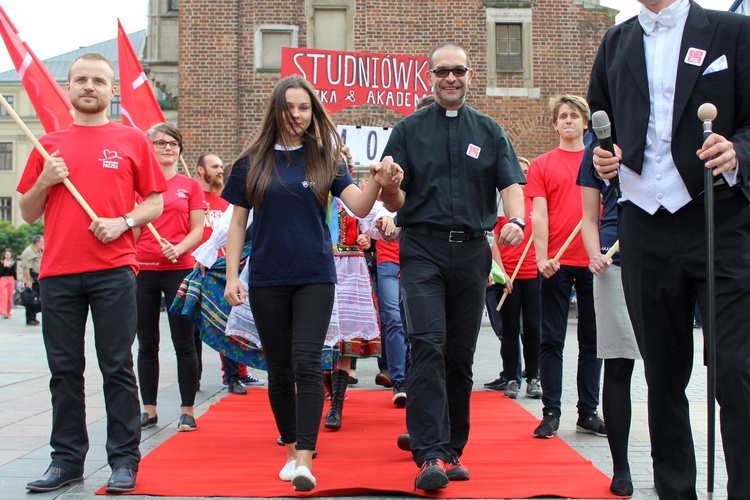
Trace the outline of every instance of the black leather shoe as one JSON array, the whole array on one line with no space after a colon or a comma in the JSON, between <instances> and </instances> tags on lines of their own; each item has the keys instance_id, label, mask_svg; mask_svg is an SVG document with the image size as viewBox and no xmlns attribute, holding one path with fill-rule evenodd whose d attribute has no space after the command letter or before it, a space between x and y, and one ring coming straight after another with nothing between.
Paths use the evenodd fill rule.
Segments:
<instances>
[{"instance_id":1,"label":"black leather shoe","mask_svg":"<svg viewBox=\"0 0 750 500\"><path fill-rule=\"evenodd\" d=\"M134 490L136 486L136 471L125 467L119 467L114 469L107 483L106 492L111 493L116 493L129 492Z\"/></svg>"},{"instance_id":2,"label":"black leather shoe","mask_svg":"<svg viewBox=\"0 0 750 500\"><path fill-rule=\"evenodd\" d=\"M240 381L238 377L230 377L228 381L228 393L238 395L246 395L247 391L246 387Z\"/></svg>"},{"instance_id":3,"label":"black leather shoe","mask_svg":"<svg viewBox=\"0 0 750 500\"><path fill-rule=\"evenodd\" d=\"M79 484L83 483L83 478L81 474L77 473L71 473L57 467L49 467L43 476L36 480L29 482L26 486L27 489L34 492L44 492L53 491L65 486Z\"/></svg>"},{"instance_id":4,"label":"black leather shoe","mask_svg":"<svg viewBox=\"0 0 750 500\"><path fill-rule=\"evenodd\" d=\"M141 414L140 425L141 429L144 430L156 426L158 421L158 414L153 417L149 417L148 413L144 412Z\"/></svg>"},{"instance_id":5,"label":"black leather shoe","mask_svg":"<svg viewBox=\"0 0 750 500\"><path fill-rule=\"evenodd\" d=\"M633 484L631 480L625 479L613 479L612 484L611 482L610 490L613 494L621 496L632 496L633 492Z\"/></svg>"}]
</instances>

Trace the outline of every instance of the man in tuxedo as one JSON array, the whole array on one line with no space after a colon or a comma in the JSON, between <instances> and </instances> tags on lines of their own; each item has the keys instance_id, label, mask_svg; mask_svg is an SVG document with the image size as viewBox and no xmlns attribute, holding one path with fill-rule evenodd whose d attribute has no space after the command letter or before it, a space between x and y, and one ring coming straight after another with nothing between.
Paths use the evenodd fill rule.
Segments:
<instances>
[{"instance_id":1,"label":"man in tuxedo","mask_svg":"<svg viewBox=\"0 0 750 500\"><path fill-rule=\"evenodd\" d=\"M686 391L693 362L692 300L694 296L705 313L706 297L704 187L704 168L713 169L715 191L717 399L721 409L721 428L727 468L729 498L750 498L750 477L743 454L750 444L750 212L744 191L750 183L750 32L750 18L726 12L706 11L690 0L638 0L643 4L640 15L610 29L603 39L592 70L588 98L592 113L604 109L612 120L615 155L596 147L594 162L603 179L611 179L618 171L622 190L619 231L624 289L628 308L643 358L649 390L648 403L655 486L660 498L695 499L696 466ZM704 142L697 109L708 101L718 109L711 136Z\"/></svg>"}]
</instances>

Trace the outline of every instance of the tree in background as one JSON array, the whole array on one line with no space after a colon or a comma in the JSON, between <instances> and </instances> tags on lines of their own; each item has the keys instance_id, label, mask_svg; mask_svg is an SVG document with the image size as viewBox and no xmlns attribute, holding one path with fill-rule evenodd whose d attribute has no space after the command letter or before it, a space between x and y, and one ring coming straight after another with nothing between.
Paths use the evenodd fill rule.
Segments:
<instances>
[{"instance_id":1,"label":"tree in background","mask_svg":"<svg viewBox=\"0 0 750 500\"><path fill-rule=\"evenodd\" d=\"M0 221L0 250L10 248L13 253L14 258L18 258L23 250L30 244L33 236L39 234L43 234L44 225L43 220L39 219L32 224L26 224L16 227L7 221Z\"/></svg>"}]
</instances>

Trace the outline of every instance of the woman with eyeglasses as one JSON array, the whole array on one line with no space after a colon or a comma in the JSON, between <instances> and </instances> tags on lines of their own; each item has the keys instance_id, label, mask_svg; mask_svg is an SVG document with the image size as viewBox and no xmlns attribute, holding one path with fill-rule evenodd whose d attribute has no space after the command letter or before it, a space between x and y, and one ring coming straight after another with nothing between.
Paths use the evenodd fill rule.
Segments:
<instances>
[{"instance_id":1,"label":"woman with eyeglasses","mask_svg":"<svg viewBox=\"0 0 750 500\"><path fill-rule=\"evenodd\" d=\"M163 194L163 213L152 223L161 238L159 242L150 231L142 231L137 243L137 256L140 266L140 271L137 277L137 299L138 377L144 411L141 416L141 430L157 425L157 393L159 374L159 354L161 298L163 293L167 305L172 303L183 279L193 268L195 261L191 254L202 238L206 205L203 189L198 181L177 172L177 162L182 152L182 135L174 125L163 123L155 126L147 132L154 145L156 155L166 177L168 189ZM186 317L167 312L173 345L177 358L177 372L181 403L181 414L178 424L178 431L192 431L196 429L194 414L194 402L197 389L197 358L193 338L193 326Z\"/></svg>"}]
</instances>

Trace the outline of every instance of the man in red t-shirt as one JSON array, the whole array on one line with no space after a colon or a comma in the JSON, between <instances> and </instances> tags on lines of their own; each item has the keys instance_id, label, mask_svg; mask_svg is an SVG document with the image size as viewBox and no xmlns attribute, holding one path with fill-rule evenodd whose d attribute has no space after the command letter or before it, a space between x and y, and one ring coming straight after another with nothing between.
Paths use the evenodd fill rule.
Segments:
<instances>
[{"instance_id":1,"label":"man in red t-shirt","mask_svg":"<svg viewBox=\"0 0 750 500\"><path fill-rule=\"evenodd\" d=\"M208 208L205 215L204 226L204 233L200 244L208 240L212 233L215 225L229 206L229 202L220 197L224 185L223 164L220 158L216 154L207 153L202 155L197 159L196 169L205 197ZM220 353L223 375L223 385L227 387L229 393L241 395L247 394L246 385L262 385L266 382L258 379L248 373L247 367ZM198 361L198 378L200 383L202 369L202 342L200 336L200 328L195 326L195 345Z\"/></svg>"},{"instance_id":2,"label":"man in red t-shirt","mask_svg":"<svg viewBox=\"0 0 750 500\"><path fill-rule=\"evenodd\" d=\"M67 87L74 110L74 123L42 137L40 142L51 155L46 161L37 150L32 151L17 189L22 195L19 202L23 219L30 223L45 216L45 251L40 270L40 291L43 304L42 330L51 377L50 387L53 408L51 464L42 477L26 484L30 491L51 491L83 481L84 462L89 445L86 424L84 380L84 343L86 319L90 308L93 321L97 359L102 375L107 421L107 458L112 470L106 489L111 493L132 491L135 486L140 454L140 408L131 352L136 333L136 274L139 268L132 228L144 226L162 213L162 195L167 185L149 139L141 130L110 121L106 116L109 104L115 93L114 70L107 58L90 52L75 59L70 67ZM63 184L66 179L76 187L98 218L92 221ZM144 199L135 207L136 195Z\"/></svg>"},{"instance_id":3,"label":"man in red t-shirt","mask_svg":"<svg viewBox=\"0 0 750 500\"><path fill-rule=\"evenodd\" d=\"M582 218L582 195L576 181L584 149L583 137L590 117L589 107L583 98L567 94L551 101L552 123L559 136L559 147L538 157L531 163L524 195L533 199L532 225L537 266L542 277L541 292L542 324L540 352L540 375L543 393L543 420L533 433L536 438L552 438L559 428L561 410L563 349L566 335L571 289L575 286L578 299L578 418L576 431L606 436L604 423L597 413L602 361L596 358L596 327L593 300L593 276L588 267L589 260L580 235L576 236L558 261L554 259Z\"/></svg>"}]
</instances>

